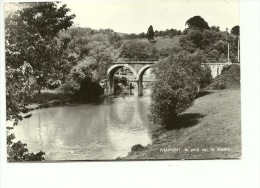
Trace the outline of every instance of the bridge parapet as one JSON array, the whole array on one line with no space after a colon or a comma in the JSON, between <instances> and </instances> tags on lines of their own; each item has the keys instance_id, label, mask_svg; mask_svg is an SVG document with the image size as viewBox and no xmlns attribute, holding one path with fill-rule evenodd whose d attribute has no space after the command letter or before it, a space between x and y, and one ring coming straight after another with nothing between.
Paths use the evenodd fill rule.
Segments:
<instances>
[{"instance_id":1,"label":"bridge parapet","mask_svg":"<svg viewBox=\"0 0 260 188\"><path fill-rule=\"evenodd\" d=\"M153 64L158 62L158 59L133 59L123 58L119 58L121 59L117 59L119 60L112 63L113 64L143 64L141 65L148 64Z\"/></svg>"}]
</instances>

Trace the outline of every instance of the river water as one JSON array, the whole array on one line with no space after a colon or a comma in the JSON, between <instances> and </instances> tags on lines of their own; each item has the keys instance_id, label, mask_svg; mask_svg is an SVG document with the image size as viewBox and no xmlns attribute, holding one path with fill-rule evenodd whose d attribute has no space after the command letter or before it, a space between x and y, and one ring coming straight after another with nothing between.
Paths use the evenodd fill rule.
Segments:
<instances>
[{"instance_id":1,"label":"river water","mask_svg":"<svg viewBox=\"0 0 260 188\"><path fill-rule=\"evenodd\" d=\"M22 120L13 130L17 139L27 144L29 151L34 152L44 151L47 154L44 156L46 160L110 160L126 156L133 145L138 144L146 145L151 144L151 132L157 128L154 124L147 119L148 108L150 104L149 89L141 98L136 95L123 95L106 97L98 104L82 104L62 106L42 109L32 111L32 117Z\"/></svg>"}]
</instances>

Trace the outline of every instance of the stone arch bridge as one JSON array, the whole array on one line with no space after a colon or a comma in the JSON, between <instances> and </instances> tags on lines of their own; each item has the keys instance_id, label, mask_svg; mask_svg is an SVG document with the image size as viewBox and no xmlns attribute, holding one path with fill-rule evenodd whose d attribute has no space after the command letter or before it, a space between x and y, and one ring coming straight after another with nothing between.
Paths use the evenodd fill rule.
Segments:
<instances>
[{"instance_id":1,"label":"stone arch bridge","mask_svg":"<svg viewBox=\"0 0 260 188\"><path fill-rule=\"evenodd\" d=\"M138 88L138 94L140 97L143 93L143 81L144 83L143 77L146 70L150 68L156 63L159 61L157 60L151 60L141 61L133 60L135 61L127 60L120 60L118 61L113 63L109 68L107 72L107 77L108 93L110 94L114 93L114 77L116 72L121 68L125 67L130 70L133 74L133 78L134 77L131 81L132 82L137 82ZM202 66L204 65L208 65L210 67L213 78L220 74L223 68L224 67L229 65L232 63L203 63ZM153 81L155 80L151 80L149 81Z\"/></svg>"}]
</instances>

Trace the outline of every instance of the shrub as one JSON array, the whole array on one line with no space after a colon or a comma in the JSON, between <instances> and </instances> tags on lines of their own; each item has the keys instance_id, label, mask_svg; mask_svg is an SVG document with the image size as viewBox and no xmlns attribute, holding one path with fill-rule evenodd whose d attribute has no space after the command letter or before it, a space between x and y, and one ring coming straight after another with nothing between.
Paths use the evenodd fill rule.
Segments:
<instances>
[{"instance_id":1,"label":"shrub","mask_svg":"<svg viewBox=\"0 0 260 188\"><path fill-rule=\"evenodd\" d=\"M200 62L203 58L199 53L194 54L190 54L186 52L181 52L171 56L162 60L157 64L155 66L154 71L156 78L154 85L152 88L151 103L149 117L150 120L159 121L164 125L168 127L175 127L178 115L185 111L189 107L193 104L195 98L198 91L198 86L201 84L203 68L201 66Z\"/></svg>"},{"instance_id":2,"label":"shrub","mask_svg":"<svg viewBox=\"0 0 260 188\"><path fill-rule=\"evenodd\" d=\"M200 79L200 88L203 89L207 87L207 86L213 82L213 78L211 72L210 67L205 65L206 66L202 66L201 69L200 76L201 74Z\"/></svg>"},{"instance_id":3,"label":"shrub","mask_svg":"<svg viewBox=\"0 0 260 188\"><path fill-rule=\"evenodd\" d=\"M141 151L145 149L145 147L140 144L137 144L133 146L132 145L131 152L137 151Z\"/></svg>"},{"instance_id":4,"label":"shrub","mask_svg":"<svg viewBox=\"0 0 260 188\"><path fill-rule=\"evenodd\" d=\"M229 66L223 68L220 75L218 75L215 79L214 77L213 83L208 86L208 88L215 89L236 89L240 88L240 65L238 64L233 64Z\"/></svg>"},{"instance_id":5,"label":"shrub","mask_svg":"<svg viewBox=\"0 0 260 188\"><path fill-rule=\"evenodd\" d=\"M98 99L101 94L103 94L103 88L99 85L98 80L95 76L96 74L96 69L94 60L92 58L88 58L78 64L78 65L74 66L64 84L63 84L59 87L59 91L63 93L73 100L80 101L92 101Z\"/></svg>"}]
</instances>

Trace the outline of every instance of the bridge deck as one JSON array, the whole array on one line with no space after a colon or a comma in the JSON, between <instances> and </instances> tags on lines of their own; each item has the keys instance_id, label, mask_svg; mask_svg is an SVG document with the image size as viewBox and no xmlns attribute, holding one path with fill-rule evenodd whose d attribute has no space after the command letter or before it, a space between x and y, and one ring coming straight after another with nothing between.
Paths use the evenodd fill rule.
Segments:
<instances>
[{"instance_id":1,"label":"bridge deck","mask_svg":"<svg viewBox=\"0 0 260 188\"><path fill-rule=\"evenodd\" d=\"M117 62L112 62L112 64L154 64L157 62L153 61L121 61Z\"/></svg>"}]
</instances>

